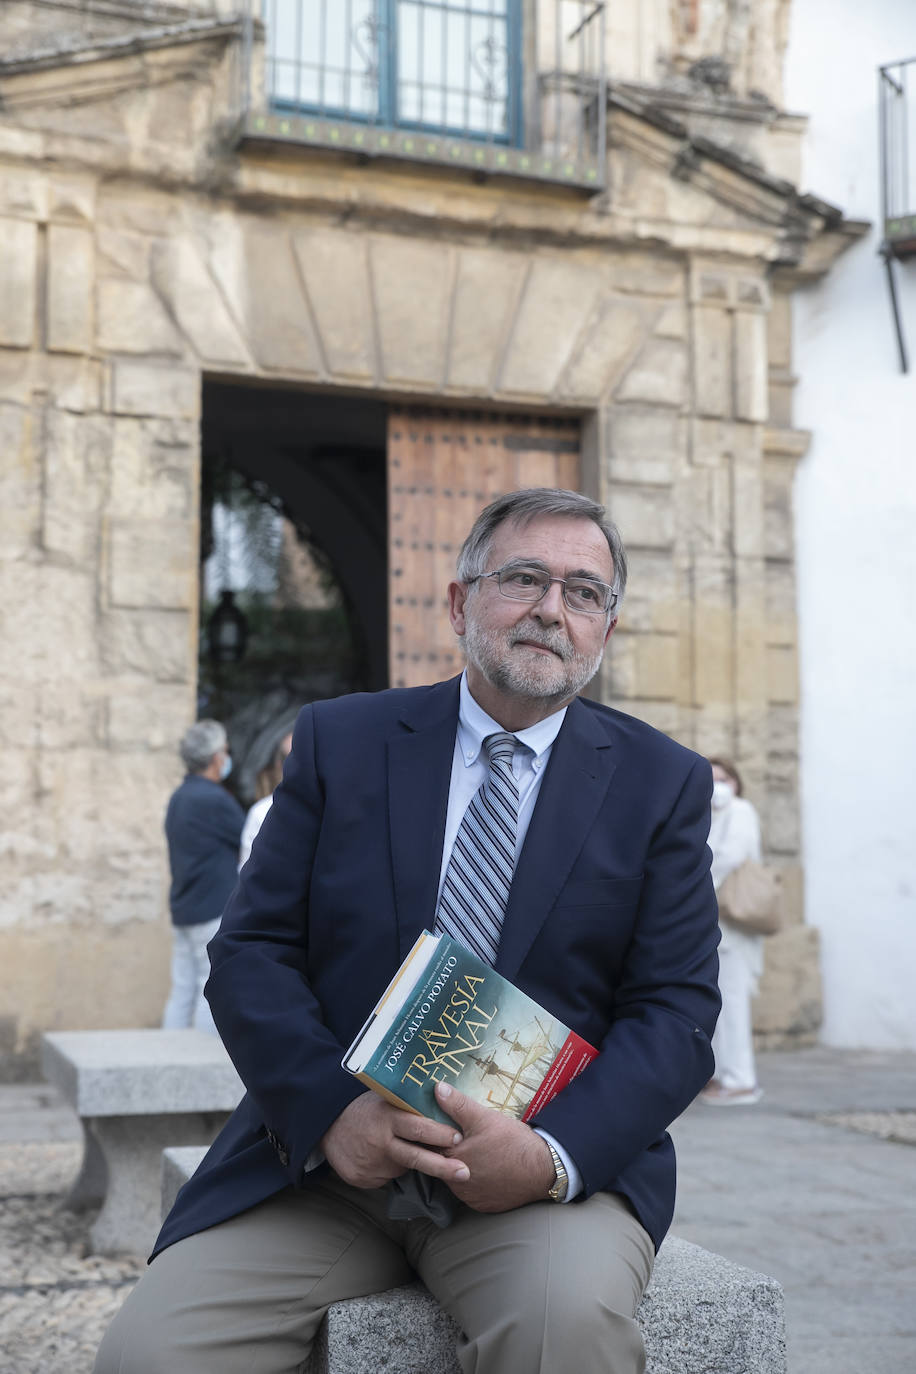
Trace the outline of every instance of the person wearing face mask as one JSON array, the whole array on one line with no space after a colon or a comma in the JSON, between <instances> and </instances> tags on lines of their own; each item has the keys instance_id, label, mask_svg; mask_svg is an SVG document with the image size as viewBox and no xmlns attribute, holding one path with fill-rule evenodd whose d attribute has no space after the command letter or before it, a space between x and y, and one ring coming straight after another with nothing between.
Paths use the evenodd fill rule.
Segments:
<instances>
[{"instance_id":1,"label":"person wearing face mask","mask_svg":"<svg viewBox=\"0 0 916 1374\"><path fill-rule=\"evenodd\" d=\"M722 999L722 1009L712 1041L716 1075L699 1096L708 1105L751 1105L763 1095L757 1081L753 1045L751 1004L763 968L763 939L723 920L719 957L719 988ZM711 758L713 781L711 825L708 843L713 855L711 874L717 892L725 878L747 860L761 861L761 828L755 807L742 795L743 787L739 773L732 762L719 758Z\"/></svg>"},{"instance_id":2,"label":"person wearing face mask","mask_svg":"<svg viewBox=\"0 0 916 1374\"><path fill-rule=\"evenodd\" d=\"M215 720L199 720L186 731L178 749L188 772L169 800L165 821L171 871L170 904L172 927L171 991L162 1018L163 1029L197 1028L216 1034L216 1028L202 989L210 972L207 946L219 927L221 913L236 884L238 851L245 812L222 785L233 767L224 726Z\"/></svg>"}]
</instances>

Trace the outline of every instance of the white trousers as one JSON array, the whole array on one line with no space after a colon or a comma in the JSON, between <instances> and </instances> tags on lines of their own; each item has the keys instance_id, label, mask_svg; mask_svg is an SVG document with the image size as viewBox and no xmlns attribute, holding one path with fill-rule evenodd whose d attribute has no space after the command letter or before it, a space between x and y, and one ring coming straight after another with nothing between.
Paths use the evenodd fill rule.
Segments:
<instances>
[{"instance_id":1,"label":"white trousers","mask_svg":"<svg viewBox=\"0 0 916 1374\"><path fill-rule=\"evenodd\" d=\"M209 1006L203 996L203 989L210 970L207 945L217 932L221 921L218 919L188 926L172 925L171 991L163 1014L162 1029L181 1029L190 1027L217 1034Z\"/></svg>"},{"instance_id":2,"label":"white trousers","mask_svg":"<svg viewBox=\"0 0 916 1374\"><path fill-rule=\"evenodd\" d=\"M725 942L719 949L719 987L722 998L722 1008L712 1041L716 1079L727 1089L751 1089L757 1084L753 1045L751 1004L756 980L755 974L740 944Z\"/></svg>"}]
</instances>

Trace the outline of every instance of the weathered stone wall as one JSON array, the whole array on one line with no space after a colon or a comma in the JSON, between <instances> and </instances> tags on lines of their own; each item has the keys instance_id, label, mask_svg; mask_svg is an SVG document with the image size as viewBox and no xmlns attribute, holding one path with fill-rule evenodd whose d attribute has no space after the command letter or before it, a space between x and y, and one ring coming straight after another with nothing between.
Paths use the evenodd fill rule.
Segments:
<instances>
[{"instance_id":1,"label":"weathered stone wall","mask_svg":"<svg viewBox=\"0 0 916 1374\"><path fill-rule=\"evenodd\" d=\"M533 185L482 184L410 167L359 166L297 149L233 151L221 138L235 58L229 33L60 69L0 73L0 428L0 585L5 651L0 669L0 733L4 746L0 989L9 1019L0 1029L6 1049L25 1051L44 1027L156 1023L165 993L168 938L162 809L180 773L174 745L194 711L197 616L199 421L201 375L261 377L377 396L533 408L582 416L588 484L607 500L633 551L632 589L602 682L603 694L703 751L730 751L742 764L772 852L789 869L794 929L775 941L759 1022L771 1037L809 1031L816 1019L816 962L798 904L796 673L790 489L800 441L789 429L786 278L774 300L769 265L821 231L814 213L787 218L779 190L707 158L672 177L679 138L623 114L611 125L610 192L596 201Z\"/></svg>"}]
</instances>

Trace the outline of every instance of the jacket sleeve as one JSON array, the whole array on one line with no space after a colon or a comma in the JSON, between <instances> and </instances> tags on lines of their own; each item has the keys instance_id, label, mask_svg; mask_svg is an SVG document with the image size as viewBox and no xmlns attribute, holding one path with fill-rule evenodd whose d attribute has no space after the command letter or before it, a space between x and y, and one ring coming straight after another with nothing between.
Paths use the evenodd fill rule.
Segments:
<instances>
[{"instance_id":1,"label":"jacket sleeve","mask_svg":"<svg viewBox=\"0 0 916 1374\"><path fill-rule=\"evenodd\" d=\"M534 1123L553 1134L571 1154L583 1178L583 1197L609 1186L628 1164L661 1137L670 1123L687 1107L714 1072L711 1039L719 1009L717 944L719 939L716 902L709 870L711 856L707 844L712 775L706 760L696 759L665 821L656 830L648 853L640 906L616 995L613 1020L595 1061L538 1115Z\"/></svg>"},{"instance_id":2,"label":"jacket sleeve","mask_svg":"<svg viewBox=\"0 0 916 1374\"><path fill-rule=\"evenodd\" d=\"M316 760L314 708L306 707L299 715L283 778L258 837L258 842L223 915L220 930L209 945L211 973L205 990L214 1019L235 1067L259 1109L294 1183L299 1181L309 1154L338 1114L365 1088L340 1068L342 1048L327 1027L308 979L308 907L310 880L324 812L324 798Z\"/></svg>"}]
</instances>

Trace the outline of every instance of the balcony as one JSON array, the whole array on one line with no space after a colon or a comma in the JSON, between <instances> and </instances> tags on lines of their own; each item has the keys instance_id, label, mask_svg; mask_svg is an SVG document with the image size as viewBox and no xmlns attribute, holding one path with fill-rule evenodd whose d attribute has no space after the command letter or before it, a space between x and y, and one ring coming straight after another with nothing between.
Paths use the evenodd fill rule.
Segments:
<instances>
[{"instance_id":1,"label":"balcony","mask_svg":"<svg viewBox=\"0 0 916 1374\"><path fill-rule=\"evenodd\" d=\"M916 256L916 103L909 93L908 84L916 75L916 58L879 67L879 101L882 203L885 252L899 260Z\"/></svg>"},{"instance_id":2,"label":"balcony","mask_svg":"<svg viewBox=\"0 0 916 1374\"><path fill-rule=\"evenodd\" d=\"M604 71L605 3L601 0L254 0L247 21L239 133L243 139L306 145L357 158L417 161L466 171L478 177L503 176L558 183L592 193L603 188L605 176L606 88Z\"/></svg>"}]
</instances>

